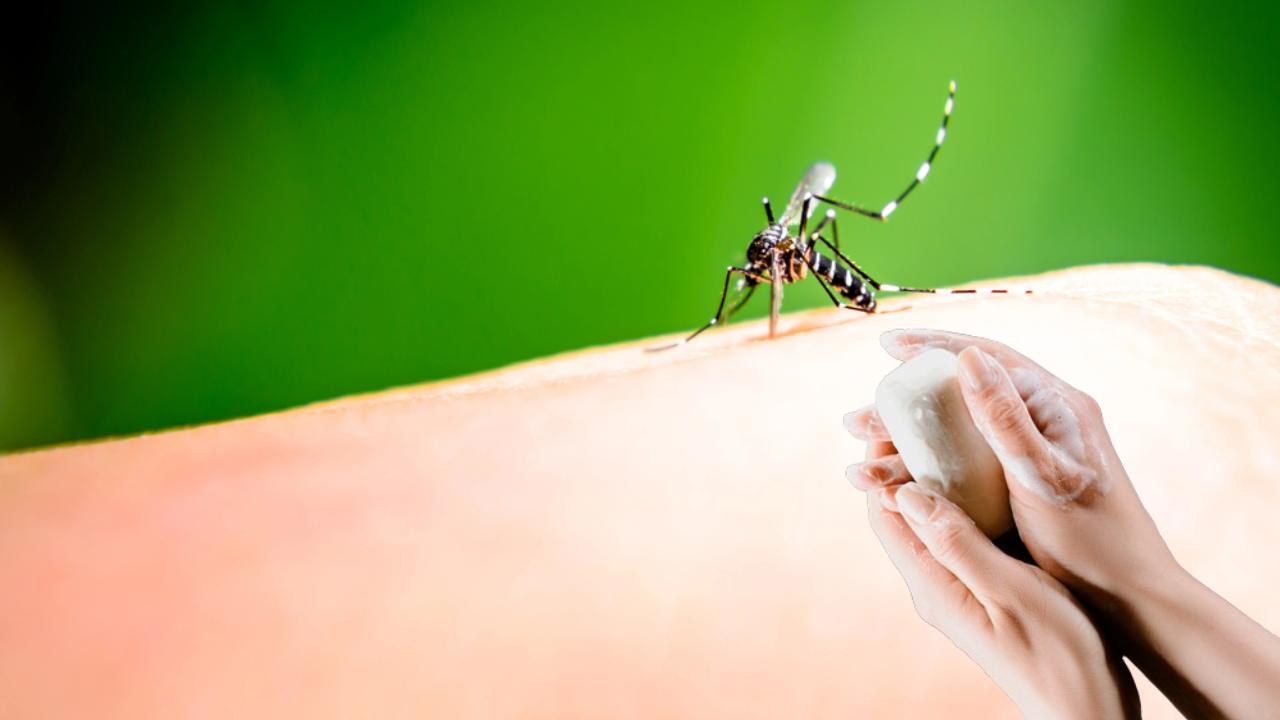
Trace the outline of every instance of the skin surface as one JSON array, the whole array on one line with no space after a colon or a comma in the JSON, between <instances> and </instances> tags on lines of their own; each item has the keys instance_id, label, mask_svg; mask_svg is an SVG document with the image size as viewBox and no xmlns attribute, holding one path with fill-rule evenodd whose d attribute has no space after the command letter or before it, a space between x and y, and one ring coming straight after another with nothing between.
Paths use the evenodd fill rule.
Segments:
<instances>
[{"instance_id":1,"label":"skin surface","mask_svg":"<svg viewBox=\"0 0 1280 720\"><path fill-rule=\"evenodd\" d=\"M1176 558L1194 575L1274 633L1280 626L1280 566L1274 560L1280 502L1280 289L1208 269L1138 265L1080 269L991 285L1036 288L1033 296L901 298L870 317L828 310L784 316L779 338L767 342L761 321L720 329L667 354L639 352L653 341L577 353L460 380L344 400L216 426L0 458L0 704L0 717L308 716L573 717L733 716L740 717L1017 716L1013 704L959 649L916 618L906 589L868 526L863 498L841 475L865 450L841 428L841 416L872 396L876 381L897 364L880 350L878 335L897 326L943 328L1005 341L1097 399L1132 482ZM1145 717L1175 717L1172 707L1139 678Z\"/></svg>"}]
</instances>

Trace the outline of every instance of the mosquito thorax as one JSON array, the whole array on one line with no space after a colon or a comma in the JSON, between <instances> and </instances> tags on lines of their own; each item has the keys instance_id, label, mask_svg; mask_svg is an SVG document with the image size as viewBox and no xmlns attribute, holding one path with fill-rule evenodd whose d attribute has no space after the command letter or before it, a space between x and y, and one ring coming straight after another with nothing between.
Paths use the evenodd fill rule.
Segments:
<instances>
[{"instance_id":1,"label":"mosquito thorax","mask_svg":"<svg viewBox=\"0 0 1280 720\"><path fill-rule=\"evenodd\" d=\"M770 254L774 249L786 236L786 230L781 224L775 223L767 227L755 235L747 251L748 260L754 263L768 263Z\"/></svg>"}]
</instances>

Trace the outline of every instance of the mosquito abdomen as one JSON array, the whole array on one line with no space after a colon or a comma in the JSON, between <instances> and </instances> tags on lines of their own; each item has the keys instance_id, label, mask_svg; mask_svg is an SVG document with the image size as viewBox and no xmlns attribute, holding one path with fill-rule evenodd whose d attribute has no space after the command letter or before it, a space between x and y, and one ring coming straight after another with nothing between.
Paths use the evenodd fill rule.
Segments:
<instances>
[{"instance_id":1,"label":"mosquito abdomen","mask_svg":"<svg viewBox=\"0 0 1280 720\"><path fill-rule=\"evenodd\" d=\"M874 299L861 278L855 273L835 260L820 253L815 250L811 250L812 265L816 273L829 283L834 290L860 307L869 308L874 306Z\"/></svg>"}]
</instances>

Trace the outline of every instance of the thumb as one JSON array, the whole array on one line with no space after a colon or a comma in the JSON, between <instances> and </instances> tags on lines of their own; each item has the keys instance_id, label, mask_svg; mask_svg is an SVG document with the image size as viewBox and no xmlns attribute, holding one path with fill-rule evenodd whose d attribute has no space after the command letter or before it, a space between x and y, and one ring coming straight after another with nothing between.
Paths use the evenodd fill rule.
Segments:
<instances>
[{"instance_id":1,"label":"thumb","mask_svg":"<svg viewBox=\"0 0 1280 720\"><path fill-rule=\"evenodd\" d=\"M995 453L1004 469L1006 477L1029 489L1043 488L1048 480L1045 476L1053 474L1054 458L1052 447L1036 426L1026 405L1006 371L991 355L975 347L969 347L959 353L959 372L964 399L976 426ZM1015 493L1023 488L1010 487L1010 491Z\"/></svg>"},{"instance_id":2,"label":"thumb","mask_svg":"<svg viewBox=\"0 0 1280 720\"><path fill-rule=\"evenodd\" d=\"M982 600L998 597L1007 585L1014 560L997 548L964 511L944 497L911 481L898 487L891 500L921 542L938 563L948 570L977 597Z\"/></svg>"}]
</instances>

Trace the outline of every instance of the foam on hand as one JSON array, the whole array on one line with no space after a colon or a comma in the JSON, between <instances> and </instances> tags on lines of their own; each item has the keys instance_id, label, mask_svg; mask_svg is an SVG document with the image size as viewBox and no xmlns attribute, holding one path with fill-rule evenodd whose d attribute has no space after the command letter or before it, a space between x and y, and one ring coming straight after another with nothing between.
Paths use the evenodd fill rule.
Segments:
<instances>
[{"instance_id":1,"label":"foam on hand","mask_svg":"<svg viewBox=\"0 0 1280 720\"><path fill-rule=\"evenodd\" d=\"M907 468L917 482L943 495L966 511L984 533L993 539L1013 527L1007 487L1001 464L974 424L964 400L958 378L958 358L947 350L933 349L914 357L886 376L877 387L875 402L878 413Z\"/></svg>"}]
</instances>

